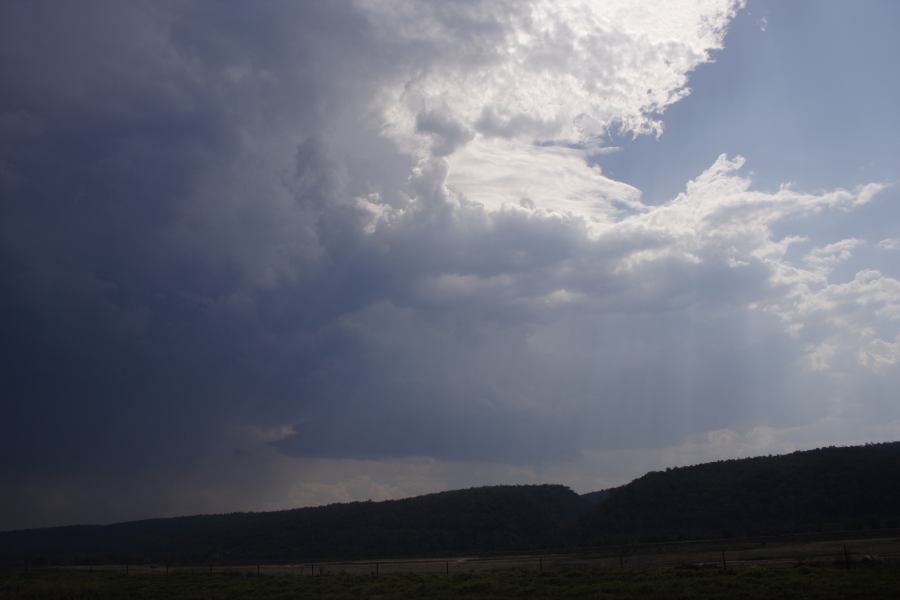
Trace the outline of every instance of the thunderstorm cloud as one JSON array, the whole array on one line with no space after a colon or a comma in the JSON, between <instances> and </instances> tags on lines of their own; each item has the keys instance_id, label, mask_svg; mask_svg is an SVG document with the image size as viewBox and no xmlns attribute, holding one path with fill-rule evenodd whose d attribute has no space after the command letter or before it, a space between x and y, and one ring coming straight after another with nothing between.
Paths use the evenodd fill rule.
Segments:
<instances>
[{"instance_id":1,"label":"thunderstorm cloud","mask_svg":"<svg viewBox=\"0 0 900 600\"><path fill-rule=\"evenodd\" d=\"M856 35L883 46L879 60L888 61L896 44L881 12L898 15L891 2L840 9L870 11L852 20L814 3L786 6L719 0L650 3L612 0L357 0L247 3L90 0L78 3L6 1L0 9L0 293L3 417L0 421L0 529L211 511L269 509L347 500L388 498L485 483L561 482L582 492L620 484L650 468L718 458L900 437L900 279L896 141L868 131L896 128L898 87L877 68L854 68ZM798 67L788 57L809 52L830 43L813 67ZM796 92L764 60L797 67ZM880 99L828 92L844 82Z\"/></svg>"}]
</instances>

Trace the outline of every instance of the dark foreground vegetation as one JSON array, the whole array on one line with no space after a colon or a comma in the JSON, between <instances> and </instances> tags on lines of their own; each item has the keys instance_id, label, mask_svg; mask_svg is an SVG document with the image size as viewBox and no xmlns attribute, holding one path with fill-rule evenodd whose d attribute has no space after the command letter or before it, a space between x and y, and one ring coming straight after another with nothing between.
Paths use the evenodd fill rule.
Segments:
<instances>
[{"instance_id":1,"label":"dark foreground vegetation","mask_svg":"<svg viewBox=\"0 0 900 600\"><path fill-rule=\"evenodd\" d=\"M650 473L624 486L581 496L560 485L483 487L386 502L360 502L265 513L245 513L146 520L107 526L64 527L0 533L0 564L15 565L127 563L189 564L245 564L395 557L413 557L530 552L689 539L727 539L781 535L800 532L873 531L900 528L900 442L843 448L828 448L785 455L723 461Z\"/></svg>"},{"instance_id":2,"label":"dark foreground vegetation","mask_svg":"<svg viewBox=\"0 0 900 600\"><path fill-rule=\"evenodd\" d=\"M647 598L684 599L777 599L781 598L832 599L896 599L900 590L900 569L874 565L846 569L831 565L815 565L783 569L722 570L713 567L668 569L657 571L611 571L568 569L543 574L530 571L508 571L450 576L401 574L377 577L345 575L315 577L218 575L197 576L175 575L170 576L72 573L25 574L0 576L0 600L107 600L127 598L136 600L162 598L178 600L277 599L354 599L377 598L382 600L416 598L445 599L529 598L540 599L612 599Z\"/></svg>"}]
</instances>

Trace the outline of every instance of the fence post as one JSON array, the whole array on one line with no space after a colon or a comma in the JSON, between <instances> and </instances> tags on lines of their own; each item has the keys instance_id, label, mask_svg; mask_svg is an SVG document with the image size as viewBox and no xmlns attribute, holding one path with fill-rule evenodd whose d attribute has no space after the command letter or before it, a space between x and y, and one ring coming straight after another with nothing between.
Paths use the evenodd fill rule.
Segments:
<instances>
[{"instance_id":1,"label":"fence post","mask_svg":"<svg viewBox=\"0 0 900 600\"><path fill-rule=\"evenodd\" d=\"M125 572L127 576L129 573L129 566L127 563L125 566Z\"/></svg>"},{"instance_id":2,"label":"fence post","mask_svg":"<svg viewBox=\"0 0 900 600\"><path fill-rule=\"evenodd\" d=\"M260 565L257 565L257 576L259 577L261 573L260 572Z\"/></svg>"},{"instance_id":3,"label":"fence post","mask_svg":"<svg viewBox=\"0 0 900 600\"><path fill-rule=\"evenodd\" d=\"M543 564L542 557L539 557L539 572L542 573L543 573Z\"/></svg>"},{"instance_id":4,"label":"fence post","mask_svg":"<svg viewBox=\"0 0 900 600\"><path fill-rule=\"evenodd\" d=\"M376 562L375 565L375 574L377 578L379 575L379 562Z\"/></svg>"},{"instance_id":5,"label":"fence post","mask_svg":"<svg viewBox=\"0 0 900 600\"><path fill-rule=\"evenodd\" d=\"M722 550L721 553L722 562L722 566L723 570L727 570L727 564L724 550Z\"/></svg>"},{"instance_id":6,"label":"fence post","mask_svg":"<svg viewBox=\"0 0 900 600\"><path fill-rule=\"evenodd\" d=\"M844 556L845 568L849 569L850 567L850 560L848 552L847 545L843 543L843 554Z\"/></svg>"},{"instance_id":7,"label":"fence post","mask_svg":"<svg viewBox=\"0 0 900 600\"><path fill-rule=\"evenodd\" d=\"M445 573L448 577L449 575L449 561L445 561Z\"/></svg>"}]
</instances>

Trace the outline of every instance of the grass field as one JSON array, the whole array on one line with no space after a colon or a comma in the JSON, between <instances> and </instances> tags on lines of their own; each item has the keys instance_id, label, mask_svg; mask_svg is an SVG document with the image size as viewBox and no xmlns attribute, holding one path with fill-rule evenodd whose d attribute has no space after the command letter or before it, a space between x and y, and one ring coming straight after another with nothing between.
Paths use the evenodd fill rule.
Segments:
<instances>
[{"instance_id":1,"label":"grass field","mask_svg":"<svg viewBox=\"0 0 900 600\"><path fill-rule=\"evenodd\" d=\"M893 565L869 564L848 569L832 565L818 565L783 568L760 567L735 570L724 570L712 567L685 567L646 571L616 571L570 568L545 573L511 570L446 576L436 575L396 574L379 576L333 575L306 577L272 575L260 577L239 574L126 575L117 573L51 572L6 575L0 578L0 600L34 600L149 599L163 598L188 600L239 599L279 600L296 599L401 599L414 598L447 599L530 598L546 599L665 598L759 599L796 598L819 599L895 599L900 597L900 570Z\"/></svg>"},{"instance_id":2,"label":"grass field","mask_svg":"<svg viewBox=\"0 0 900 600\"><path fill-rule=\"evenodd\" d=\"M517 598L559 599L650 598L775 599L779 598L834 599L900 599L900 538L893 536L861 539L707 541L670 544L651 544L573 554L379 561L329 562L300 564L224 566L104 565L31 568L0 572L0 600L77 600L170 598L188 600L262 599L399 599L404 598L457 599Z\"/></svg>"}]
</instances>

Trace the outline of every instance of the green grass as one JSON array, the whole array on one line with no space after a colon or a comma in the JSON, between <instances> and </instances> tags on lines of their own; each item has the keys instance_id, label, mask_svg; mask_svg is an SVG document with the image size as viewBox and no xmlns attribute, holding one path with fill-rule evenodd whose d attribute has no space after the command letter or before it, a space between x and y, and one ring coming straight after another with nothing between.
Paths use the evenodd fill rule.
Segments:
<instances>
[{"instance_id":1,"label":"green grass","mask_svg":"<svg viewBox=\"0 0 900 600\"><path fill-rule=\"evenodd\" d=\"M543 574L523 571L507 571L449 576L404 574L381 576L326 575L322 577L215 575L130 575L105 573L49 572L0 576L0 600L81 600L140 599L209 600L246 599L272 600L319 599L486 599L490 598L589 599L772 599L784 598L831 599L900 599L900 570L894 565L862 565L849 569L823 565L781 569L754 568L724 571L713 568L675 568L653 571L608 571L565 569Z\"/></svg>"}]
</instances>

